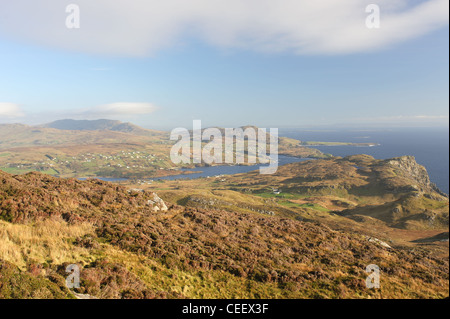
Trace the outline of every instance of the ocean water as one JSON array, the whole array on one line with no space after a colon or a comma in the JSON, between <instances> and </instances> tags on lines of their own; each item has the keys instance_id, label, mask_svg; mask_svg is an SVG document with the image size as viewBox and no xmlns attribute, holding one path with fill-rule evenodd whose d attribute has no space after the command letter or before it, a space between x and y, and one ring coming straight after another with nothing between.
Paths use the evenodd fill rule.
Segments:
<instances>
[{"instance_id":1,"label":"ocean water","mask_svg":"<svg viewBox=\"0 0 450 319\"><path fill-rule=\"evenodd\" d=\"M426 168L430 176L431 181L435 183L444 193L449 193L449 128L418 128L414 129L397 129L348 130L339 129L325 130L279 129L279 135L306 141L344 142L365 143L377 143L381 145L370 147L340 146L326 146L314 147L325 153L327 153L337 156L345 156L359 154L365 154L370 155L377 159L384 159L407 155L411 155L415 157L417 162Z\"/></svg>"},{"instance_id":2,"label":"ocean water","mask_svg":"<svg viewBox=\"0 0 450 319\"><path fill-rule=\"evenodd\" d=\"M259 170L260 166L266 166L258 164L259 165L239 166L241 165L231 166L219 166L201 167L190 169L183 169L180 171L192 171L196 173L183 175L179 175L167 176L154 179L156 180L166 180L187 179L191 179L205 177L209 177L221 175L230 175L234 174L245 173L256 170ZM279 166L291 163L298 162L307 161L312 159L306 159L298 158L287 156L280 155L278 158L278 164Z\"/></svg>"},{"instance_id":3,"label":"ocean water","mask_svg":"<svg viewBox=\"0 0 450 319\"><path fill-rule=\"evenodd\" d=\"M251 172L249 171L259 170L261 166L263 167L268 165L256 164L258 165L250 165L246 166L242 165L222 166L217 166L201 167L185 169L179 170L182 172L195 172L188 174L182 174L160 177L154 178L151 180L175 180L203 178L216 176L223 175L230 175ZM278 158L278 164L279 166L291 163L307 161L313 159L303 158L298 158L287 156L280 155ZM112 182L117 182L128 181L131 179L123 178L117 178L95 177L95 178L103 181ZM80 180L85 180L88 178L77 178Z\"/></svg>"}]
</instances>

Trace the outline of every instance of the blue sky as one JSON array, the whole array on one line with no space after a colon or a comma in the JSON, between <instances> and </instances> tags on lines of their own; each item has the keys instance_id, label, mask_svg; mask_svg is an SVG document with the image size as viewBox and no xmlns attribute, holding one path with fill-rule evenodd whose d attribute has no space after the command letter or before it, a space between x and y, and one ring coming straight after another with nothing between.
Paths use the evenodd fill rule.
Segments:
<instances>
[{"instance_id":1,"label":"blue sky","mask_svg":"<svg viewBox=\"0 0 450 319\"><path fill-rule=\"evenodd\" d=\"M402 1L395 8L387 8L386 26L383 30L383 2L381 6L381 28L369 30L364 26L359 33L346 31L353 25L340 25L339 13L349 20L343 7L336 16L336 32L331 32L319 17L304 25L282 24L283 11L269 23L259 21L261 13L244 7L239 17L230 12L200 11L206 17L217 14L218 19L227 14L231 25L218 28L205 17L204 27L191 28L188 33L167 31L185 19L171 13L156 26L143 23L129 30L124 24L123 35L115 29L111 39L107 38L109 33L95 23L83 28L83 13L102 20L104 14L95 16L96 10L80 2L81 25L79 30L60 30L68 33L63 38L44 31L56 28L36 20L37 31L0 21L0 122L15 122L38 124L61 118L111 118L129 121L149 128L168 129L181 126L190 128L193 119L199 119L207 126L234 126L252 124L264 127L353 126L448 126L449 45L448 18L429 8L417 9L419 5L442 6L442 1ZM0 12L9 12L13 18L21 12L9 0ZM131 10L120 21L130 21L140 12ZM306 38L302 30L325 30L323 34L316 32ZM163 33L158 41L147 38L152 32ZM267 36L273 30L283 30L283 35ZM199 11L192 11L189 19L198 19ZM68 13L57 11L62 21ZM354 10L355 2L350 0L349 11ZM327 12L322 19L329 19L332 13ZM77 31L84 32L85 37L76 36ZM51 18L58 14L44 11ZM51 7L53 0L47 0L46 5ZM126 49L115 44L122 41ZM423 17L423 24L418 23L418 17ZM435 25L429 21L443 20ZM116 14L122 14L118 6ZM384 35L372 35L378 31Z\"/></svg>"}]
</instances>

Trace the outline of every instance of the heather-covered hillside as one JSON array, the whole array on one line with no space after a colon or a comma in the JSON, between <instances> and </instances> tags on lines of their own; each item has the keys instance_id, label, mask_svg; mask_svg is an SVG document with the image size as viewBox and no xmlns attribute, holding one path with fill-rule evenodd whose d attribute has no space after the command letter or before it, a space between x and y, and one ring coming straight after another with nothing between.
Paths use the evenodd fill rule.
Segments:
<instances>
[{"instance_id":1,"label":"heather-covered hillside","mask_svg":"<svg viewBox=\"0 0 450 319\"><path fill-rule=\"evenodd\" d=\"M262 213L225 210L219 207L199 208L167 203L168 209L159 209L162 205L151 191L132 189L96 180L80 181L72 179L59 179L37 173L15 176L0 172L0 234L2 267L0 271L0 294L4 297L12 296L5 288L17 273L47 286L44 292L56 298L74 296L63 287L65 265L75 263L84 266L81 274L82 286L75 292L103 298L231 298L406 298L431 297L440 298L448 296L448 258L434 256L425 249L390 248L360 234L335 230L321 223ZM365 285L365 266L376 263L382 270L382 290L368 290ZM24 293L23 297L34 297Z\"/></svg>"}]
</instances>

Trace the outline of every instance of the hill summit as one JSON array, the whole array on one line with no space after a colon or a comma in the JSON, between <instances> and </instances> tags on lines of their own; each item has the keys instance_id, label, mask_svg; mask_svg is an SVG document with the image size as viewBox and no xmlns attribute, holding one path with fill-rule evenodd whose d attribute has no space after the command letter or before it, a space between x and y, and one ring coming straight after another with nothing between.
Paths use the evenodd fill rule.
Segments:
<instances>
[{"instance_id":1,"label":"hill summit","mask_svg":"<svg viewBox=\"0 0 450 319\"><path fill-rule=\"evenodd\" d=\"M110 131L126 133L130 133L136 135L149 136L154 135L160 132L143 128L128 122L123 122L116 120L103 119L93 120L84 120L64 119L41 125L45 128L50 128L62 130L79 131Z\"/></svg>"},{"instance_id":2,"label":"hill summit","mask_svg":"<svg viewBox=\"0 0 450 319\"><path fill-rule=\"evenodd\" d=\"M43 127L47 128L51 128L63 130L68 130L83 131L87 130L89 131L104 130L108 130L125 132L129 132L138 127L130 123L126 123L116 120L101 119L97 120L84 120L62 119L64 120L59 120L43 125Z\"/></svg>"}]
</instances>

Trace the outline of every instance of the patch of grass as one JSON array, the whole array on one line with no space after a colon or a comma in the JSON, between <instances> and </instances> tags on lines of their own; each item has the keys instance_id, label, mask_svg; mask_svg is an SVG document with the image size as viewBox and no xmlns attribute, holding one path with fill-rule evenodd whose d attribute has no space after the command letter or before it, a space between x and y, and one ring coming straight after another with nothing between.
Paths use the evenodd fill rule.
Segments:
<instances>
[{"instance_id":1,"label":"patch of grass","mask_svg":"<svg viewBox=\"0 0 450 319\"><path fill-rule=\"evenodd\" d=\"M259 196L265 198L270 198L289 199L298 199L308 197L304 195L302 195L289 193L273 194L275 193L266 192L262 193L258 193L254 195Z\"/></svg>"},{"instance_id":2,"label":"patch of grass","mask_svg":"<svg viewBox=\"0 0 450 319\"><path fill-rule=\"evenodd\" d=\"M329 212L330 210L326 208L321 206L321 205L311 203L308 203L304 204L297 204L300 206L298 207L309 208L316 210L318 210L324 212Z\"/></svg>"},{"instance_id":3,"label":"patch of grass","mask_svg":"<svg viewBox=\"0 0 450 319\"><path fill-rule=\"evenodd\" d=\"M70 225L61 219L50 219L31 225L13 224L0 220L0 260L5 260L10 262L22 269L26 269L27 264L31 262L35 263L48 264L52 263L59 264L66 262L74 263L84 259L89 260L89 250L72 245L73 239L88 234L93 233L94 229L92 225L87 223Z\"/></svg>"},{"instance_id":4,"label":"patch of grass","mask_svg":"<svg viewBox=\"0 0 450 319\"><path fill-rule=\"evenodd\" d=\"M56 280L54 275L52 281L42 276L20 271L16 266L4 261L0 261L0 299L51 299L55 298L60 299L75 299L75 297L69 291L69 290L60 284L53 282Z\"/></svg>"},{"instance_id":5,"label":"patch of grass","mask_svg":"<svg viewBox=\"0 0 450 319\"><path fill-rule=\"evenodd\" d=\"M166 291L181 294L188 298L199 299L224 299L243 298L247 299L262 298L282 298L287 292L274 283L263 283L241 277L237 277L227 272L218 270L205 271L203 270L186 272L181 270L169 268L156 260L150 259L117 249L109 245L104 245L105 249L103 253L110 261L122 263L129 271L133 273L149 287L157 291ZM298 298L302 294L298 292Z\"/></svg>"},{"instance_id":6,"label":"patch of grass","mask_svg":"<svg viewBox=\"0 0 450 319\"><path fill-rule=\"evenodd\" d=\"M278 203L281 205L291 208L297 208L295 207L301 208L305 208L312 209L324 212L329 212L330 210L317 204L311 203L300 204L289 201L279 201Z\"/></svg>"}]
</instances>

